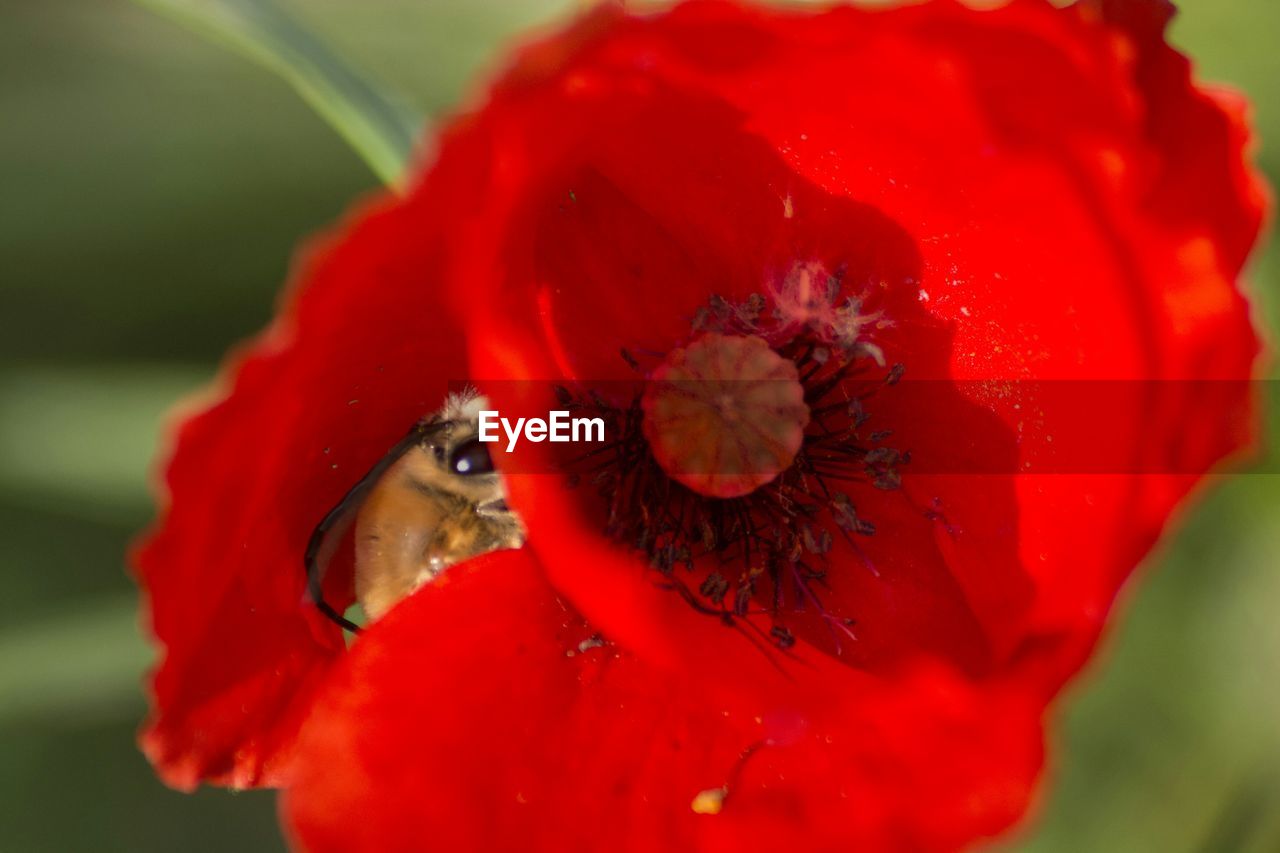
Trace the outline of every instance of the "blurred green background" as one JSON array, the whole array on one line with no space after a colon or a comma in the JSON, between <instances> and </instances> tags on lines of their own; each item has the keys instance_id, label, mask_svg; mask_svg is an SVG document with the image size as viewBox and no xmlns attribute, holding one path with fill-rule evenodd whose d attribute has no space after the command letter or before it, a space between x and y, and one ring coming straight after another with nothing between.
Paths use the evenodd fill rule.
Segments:
<instances>
[{"instance_id":1,"label":"blurred green background","mask_svg":"<svg viewBox=\"0 0 1280 853\"><path fill-rule=\"evenodd\" d=\"M153 514L146 483L162 412L181 394L209 378L225 347L266 323L295 244L379 184L374 174L277 75L130 0L0 0L0 582L7 616L0 631L0 851L272 851L282 849L271 794L205 790L191 797L164 789L134 746L134 731L145 709L138 681L151 656L136 627L136 594L121 565L125 545ZM1207 492L1127 592L1104 652L1057 707L1050 774L1055 783L1027 827L1001 848L1006 853L1086 851L1280 851L1280 477L1249 474ZM343 57L401 97L395 115L436 114L456 100L513 32L553 20L572 0L295 0L287 7ZM1273 0L1188 0L1174 39L1198 57L1201 77L1233 83L1252 94L1263 138L1280 141L1280 5ZM1255 264L1255 290L1274 329L1275 252ZM1262 148L1262 165L1273 178L1280 172L1280 148Z\"/></svg>"}]
</instances>

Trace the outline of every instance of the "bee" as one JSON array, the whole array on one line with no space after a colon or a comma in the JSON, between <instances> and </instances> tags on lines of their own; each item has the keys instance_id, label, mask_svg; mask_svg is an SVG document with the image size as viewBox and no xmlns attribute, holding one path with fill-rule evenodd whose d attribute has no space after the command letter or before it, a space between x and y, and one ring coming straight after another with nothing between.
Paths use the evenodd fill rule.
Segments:
<instances>
[{"instance_id":1,"label":"bee","mask_svg":"<svg viewBox=\"0 0 1280 853\"><path fill-rule=\"evenodd\" d=\"M521 547L525 538L524 525L507 504L504 484L493 464L486 444L478 440L478 412L489 407L485 398L470 390L451 395L440 410L417 423L344 497L314 529L305 556L309 597L326 616L350 631L360 629L323 598L322 583L325 570L353 525L355 597L370 622L379 618L398 602L457 563L492 550Z\"/></svg>"}]
</instances>

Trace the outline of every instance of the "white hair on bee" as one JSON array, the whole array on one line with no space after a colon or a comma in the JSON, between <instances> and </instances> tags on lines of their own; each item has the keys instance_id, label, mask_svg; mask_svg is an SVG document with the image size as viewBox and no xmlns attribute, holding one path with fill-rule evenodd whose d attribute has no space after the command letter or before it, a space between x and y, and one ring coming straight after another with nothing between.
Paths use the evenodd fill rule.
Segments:
<instances>
[{"instance_id":1,"label":"white hair on bee","mask_svg":"<svg viewBox=\"0 0 1280 853\"><path fill-rule=\"evenodd\" d=\"M466 423L473 423L478 419L480 411L489 408L489 401L473 386L467 385L461 391L450 393L435 416L436 420L443 422Z\"/></svg>"}]
</instances>

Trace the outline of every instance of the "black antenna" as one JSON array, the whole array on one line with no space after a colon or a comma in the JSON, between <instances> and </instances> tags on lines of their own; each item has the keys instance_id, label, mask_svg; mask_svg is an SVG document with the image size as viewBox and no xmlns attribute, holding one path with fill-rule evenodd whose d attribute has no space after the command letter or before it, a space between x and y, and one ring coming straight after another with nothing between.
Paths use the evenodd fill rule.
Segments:
<instances>
[{"instance_id":1,"label":"black antenna","mask_svg":"<svg viewBox=\"0 0 1280 853\"><path fill-rule=\"evenodd\" d=\"M355 511L381 476L407 452L441 429L452 427L452 422L427 419L419 422L378 461L344 496L325 516L312 532L304 556L308 596L322 614L347 631L361 633L361 627L344 616L325 600L323 594L323 579L334 552L352 523Z\"/></svg>"}]
</instances>

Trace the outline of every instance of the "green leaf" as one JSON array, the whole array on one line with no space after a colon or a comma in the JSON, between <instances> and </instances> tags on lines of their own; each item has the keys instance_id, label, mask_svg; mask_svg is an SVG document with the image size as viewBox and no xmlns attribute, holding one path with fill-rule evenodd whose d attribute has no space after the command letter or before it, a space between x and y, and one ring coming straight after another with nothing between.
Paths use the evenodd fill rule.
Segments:
<instances>
[{"instance_id":1,"label":"green leaf","mask_svg":"<svg viewBox=\"0 0 1280 853\"><path fill-rule=\"evenodd\" d=\"M426 122L400 100L391 97L347 64L315 34L272 0L135 0L141 4L169 16L212 39L234 47L285 78L319 114L345 138L380 179L393 187L399 182Z\"/></svg>"}]
</instances>

